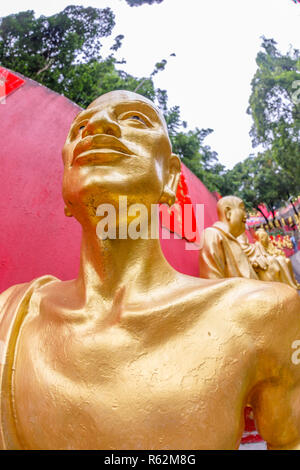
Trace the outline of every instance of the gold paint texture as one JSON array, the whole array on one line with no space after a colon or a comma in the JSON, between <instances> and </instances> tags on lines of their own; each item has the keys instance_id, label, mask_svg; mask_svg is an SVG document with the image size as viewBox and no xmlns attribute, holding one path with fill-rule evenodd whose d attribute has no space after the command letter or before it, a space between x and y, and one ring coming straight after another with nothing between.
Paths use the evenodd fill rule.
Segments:
<instances>
[{"instance_id":1,"label":"gold paint texture","mask_svg":"<svg viewBox=\"0 0 300 470\"><path fill-rule=\"evenodd\" d=\"M128 204L142 203L147 206L171 199L176 190L180 169L179 159L173 155L164 119L153 104L142 96L126 91L115 91L100 97L75 119L63 149L64 168L63 193L67 214L76 218L82 227L81 263L76 280L64 281L48 276L9 289L0 296L0 369L1 390L0 409L1 449L238 449L244 426L243 415L245 405L252 405L259 431L271 448L299 448L300 426L300 366L291 360L296 340L300 340L299 299L296 291L283 283L260 282L240 247L241 267L236 264L232 270L245 270L251 278L201 279L178 273L166 262L157 239L133 239L100 240L96 234L98 204L111 203L117 208L120 195L128 197ZM237 230L241 207L231 220L233 238L240 235ZM230 248L234 242L223 227L217 228ZM234 244L233 256L239 245Z\"/></svg>"}]
</instances>

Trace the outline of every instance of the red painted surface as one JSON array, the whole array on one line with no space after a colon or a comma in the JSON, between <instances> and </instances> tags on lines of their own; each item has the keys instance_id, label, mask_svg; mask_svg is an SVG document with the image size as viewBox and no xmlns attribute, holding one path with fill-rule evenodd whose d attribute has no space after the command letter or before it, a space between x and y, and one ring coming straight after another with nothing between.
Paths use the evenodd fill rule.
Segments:
<instances>
[{"instance_id":1,"label":"red painted surface","mask_svg":"<svg viewBox=\"0 0 300 470\"><path fill-rule=\"evenodd\" d=\"M24 84L25 80L16 75L4 68L0 66L0 75L1 89L0 98L6 97L7 96L14 91Z\"/></svg>"},{"instance_id":2,"label":"red painted surface","mask_svg":"<svg viewBox=\"0 0 300 470\"><path fill-rule=\"evenodd\" d=\"M0 291L13 284L29 281L38 276L49 273L64 279L72 278L76 275L79 260L80 228L74 220L65 217L63 210L64 206L61 195L62 166L61 149L74 116L79 112L80 108L65 98L26 78L26 83L6 98L5 104L0 104L0 137L1 141L0 152L1 171L0 176L0 218L1 222L0 241Z\"/></svg>"},{"instance_id":3,"label":"red painted surface","mask_svg":"<svg viewBox=\"0 0 300 470\"><path fill-rule=\"evenodd\" d=\"M187 243L185 239L177 239L173 236L170 240L161 239L161 245L165 256L169 263L177 270L183 273L199 277L198 256L198 251L194 250L190 251L185 249ZM204 228L211 226L217 219L216 199L196 176L186 167L182 164L182 169L188 189L189 196L194 206L197 204L204 204Z\"/></svg>"},{"instance_id":4,"label":"red painted surface","mask_svg":"<svg viewBox=\"0 0 300 470\"><path fill-rule=\"evenodd\" d=\"M80 111L79 107L64 97L57 94L29 79L25 79L24 85L6 98L6 104L0 104L0 136L1 140L0 153L1 170L0 175L0 218L1 222L0 241L0 292L14 284L29 281L36 277L46 274L52 274L63 280L75 278L78 269L81 232L79 224L72 218L65 217L63 201L61 195L61 186L63 167L61 157L61 150L73 118ZM170 264L178 271L198 277L198 251L185 251L186 239L174 239L161 241L163 251ZM204 204L205 215L204 228L210 226L217 220L216 199L193 173L183 166L183 172L192 203Z\"/></svg>"}]
</instances>

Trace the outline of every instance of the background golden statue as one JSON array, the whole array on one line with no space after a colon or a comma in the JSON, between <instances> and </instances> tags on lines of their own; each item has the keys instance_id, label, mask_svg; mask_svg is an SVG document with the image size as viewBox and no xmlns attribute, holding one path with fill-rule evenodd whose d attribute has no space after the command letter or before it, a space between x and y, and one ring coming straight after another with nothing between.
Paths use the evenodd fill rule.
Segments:
<instances>
[{"instance_id":1,"label":"background golden statue","mask_svg":"<svg viewBox=\"0 0 300 470\"><path fill-rule=\"evenodd\" d=\"M235 277L242 277L246 278L259 279L263 281L283 282L296 289L300 288L294 276L291 261L281 254L270 242L267 234L264 229L257 230L258 241L254 244L250 244L245 232L246 222L246 211L243 201L239 198L235 196L226 196L218 201L217 207L219 219L213 226L204 230L202 234L202 247L199 252L199 269L200 277L211 279Z\"/></svg>"},{"instance_id":2,"label":"background golden statue","mask_svg":"<svg viewBox=\"0 0 300 470\"><path fill-rule=\"evenodd\" d=\"M202 233L202 247L199 253L199 269L200 277L212 279L234 277L242 277L252 279L258 279L257 275L242 248L237 238L245 232L246 214L244 203L240 198L233 196L226 196L218 201L217 208L219 220L211 227L205 229Z\"/></svg>"},{"instance_id":3,"label":"background golden statue","mask_svg":"<svg viewBox=\"0 0 300 470\"><path fill-rule=\"evenodd\" d=\"M264 229L258 229L256 232L257 241L255 244L257 253L259 253L264 256L268 265L268 269L264 271L258 271L258 275L261 280L283 282L287 284L296 289L300 289L300 285L296 280L294 276L292 265L290 259L286 258L282 251L276 248L271 242L267 233Z\"/></svg>"},{"instance_id":4,"label":"background golden statue","mask_svg":"<svg viewBox=\"0 0 300 470\"><path fill-rule=\"evenodd\" d=\"M64 282L47 275L30 283L11 287L0 296L1 317L0 330L0 369L1 389L0 412L0 443L4 449L237 449L242 435L244 406L252 406L260 433L271 448L300 448L300 367L295 346L300 338L299 299L295 290L281 283L275 284L240 278L205 280L177 273L164 259L158 240L145 237L135 240L128 238L100 239L95 232L99 219L96 214L99 204L111 204L118 209L120 196L127 196L129 204L142 203L149 207L154 203L174 201L180 168L179 160L172 152L164 119L151 102L139 95L124 91L117 91L102 96L76 117L63 149L64 168L63 191L67 215L76 217L82 227L81 262L77 279ZM118 219L116 229L119 234L122 221Z\"/></svg>"}]
</instances>

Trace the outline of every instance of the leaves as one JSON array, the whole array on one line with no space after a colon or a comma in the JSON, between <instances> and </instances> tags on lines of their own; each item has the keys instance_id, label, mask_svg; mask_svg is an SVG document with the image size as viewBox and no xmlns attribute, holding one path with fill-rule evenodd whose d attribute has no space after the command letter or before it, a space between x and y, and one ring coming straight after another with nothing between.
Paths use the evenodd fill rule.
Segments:
<instances>
[{"instance_id":1,"label":"leaves","mask_svg":"<svg viewBox=\"0 0 300 470\"><path fill-rule=\"evenodd\" d=\"M262 46L263 50L258 53L256 61L258 66L257 71L252 81L252 90L249 102L248 113L253 117L253 125L251 131L254 146L261 144L270 149L275 145L277 148L283 142L289 147L287 136L294 144L297 139L300 145L299 137L300 123L300 108L293 98L295 91L295 82L300 79L300 54L298 50L291 49L284 55L278 51L276 42L272 39L267 39L263 37ZM283 160L277 160L279 164L283 164ZM284 133L284 140L281 138Z\"/></svg>"},{"instance_id":2,"label":"leaves","mask_svg":"<svg viewBox=\"0 0 300 470\"><path fill-rule=\"evenodd\" d=\"M164 0L126 0L129 6L133 7L134 6L140 6L144 4L148 4L150 5L156 3L160 3Z\"/></svg>"},{"instance_id":3,"label":"leaves","mask_svg":"<svg viewBox=\"0 0 300 470\"><path fill-rule=\"evenodd\" d=\"M252 89L249 104L248 113L253 117L253 124L250 134L253 140L253 146L261 145L266 149L255 156L251 156L236 165L226 173L221 191L223 195L233 193L241 197L249 209L264 204L271 210L278 207L291 196L297 196L300 191L300 158L299 106L293 98L294 82L300 78L300 70L299 51L291 49L284 55L278 51L275 40L262 37L262 50L258 53L256 61L258 68L251 83Z\"/></svg>"},{"instance_id":4,"label":"leaves","mask_svg":"<svg viewBox=\"0 0 300 470\"><path fill-rule=\"evenodd\" d=\"M74 65L100 59L101 38L110 35L114 24L114 13L108 8L104 9L86 8L79 6L69 6L61 12L49 17L41 16L35 20L33 11L20 12L1 19L0 28L0 64L8 67L40 82L59 93L63 93L67 80L67 76Z\"/></svg>"},{"instance_id":5,"label":"leaves","mask_svg":"<svg viewBox=\"0 0 300 470\"><path fill-rule=\"evenodd\" d=\"M117 51L122 45L122 40L124 39L124 35L118 35L117 37L116 35L115 41L113 45L110 49L114 51Z\"/></svg>"},{"instance_id":6,"label":"leaves","mask_svg":"<svg viewBox=\"0 0 300 470\"><path fill-rule=\"evenodd\" d=\"M233 169L228 171L225 176L225 180L222 195L234 194L240 197L244 200L245 204L248 209L257 208L257 210L259 205L264 204L268 207L270 211L281 206L283 202L287 201L291 194L297 194L297 190L292 191L293 186L289 177L282 169L274 159L270 150L266 151L255 156L250 156L242 162L235 165Z\"/></svg>"}]
</instances>

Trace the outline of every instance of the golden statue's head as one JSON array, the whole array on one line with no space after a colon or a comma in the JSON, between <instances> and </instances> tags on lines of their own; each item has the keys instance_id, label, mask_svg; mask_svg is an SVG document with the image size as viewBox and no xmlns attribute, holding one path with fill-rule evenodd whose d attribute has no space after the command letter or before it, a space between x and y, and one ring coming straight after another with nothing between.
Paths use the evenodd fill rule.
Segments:
<instances>
[{"instance_id":1,"label":"golden statue's head","mask_svg":"<svg viewBox=\"0 0 300 470\"><path fill-rule=\"evenodd\" d=\"M147 206L162 202L173 204L180 173L180 160L173 154L165 120L161 113L150 100L138 94L128 91L113 91L101 96L89 105L87 109L79 113L73 122L63 149L64 172L63 185L63 195L67 210L83 224L87 217L94 217L98 206L104 203L118 205L119 196L127 196L129 204L142 203Z\"/></svg>"},{"instance_id":2,"label":"golden statue's head","mask_svg":"<svg viewBox=\"0 0 300 470\"><path fill-rule=\"evenodd\" d=\"M245 232L245 227L247 216L244 203L239 197L233 196L225 196L218 201L217 205L217 209L219 220L223 222L227 225L229 232L235 237L239 236Z\"/></svg>"},{"instance_id":3,"label":"golden statue's head","mask_svg":"<svg viewBox=\"0 0 300 470\"><path fill-rule=\"evenodd\" d=\"M260 228L255 233L255 235L258 241L265 247L267 247L269 243L269 238L268 234L264 229Z\"/></svg>"}]
</instances>

